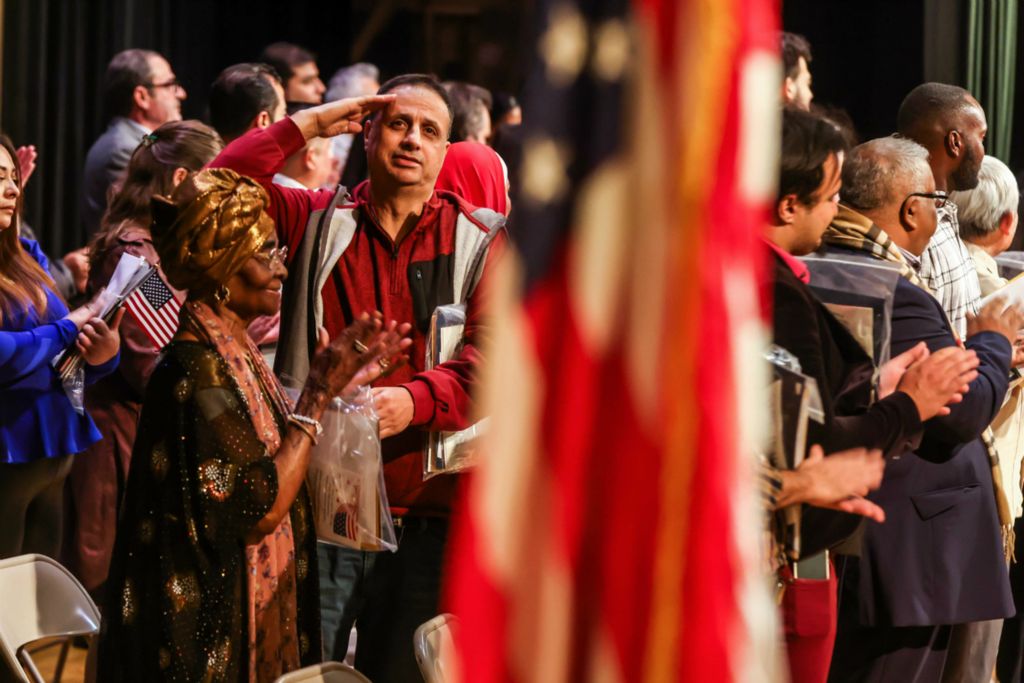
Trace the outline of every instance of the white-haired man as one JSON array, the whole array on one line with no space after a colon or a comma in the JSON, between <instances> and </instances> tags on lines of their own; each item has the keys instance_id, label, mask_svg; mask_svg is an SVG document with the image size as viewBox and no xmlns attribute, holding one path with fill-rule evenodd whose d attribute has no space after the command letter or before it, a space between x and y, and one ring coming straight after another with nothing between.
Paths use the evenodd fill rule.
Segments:
<instances>
[{"instance_id":1,"label":"white-haired man","mask_svg":"<svg viewBox=\"0 0 1024 683\"><path fill-rule=\"evenodd\" d=\"M972 190L952 192L950 198L958 207L961 239L965 242L978 272L983 297L1006 285L1007 281L999 275L995 257L1010 247L1016 231L1018 220L1019 189L1014 175L1004 163L992 156L985 156L980 169L978 185Z\"/></svg>"},{"instance_id":2,"label":"white-haired man","mask_svg":"<svg viewBox=\"0 0 1024 683\"><path fill-rule=\"evenodd\" d=\"M1008 249L1015 235L1018 219L1019 191L1015 177L1008 167L995 157L984 156L980 169L975 189L950 193L950 198L958 207L960 234L971 256L979 278L982 296L987 296L1006 285L1008 281L1000 276L995 256ZM1022 511L1021 474L1021 455L1024 451L1024 387L1017 372L1001 409L992 424L1004 487L1010 512L1017 521L1015 528L1018 534L1024 534L1024 524L1020 524ZM1016 652L1012 658L1019 662L1021 650L1021 618L1016 616L1006 620L985 621L973 626L964 645L952 644L945 680L981 680L991 672L1000 642L1000 633L1005 628L1007 632L1005 652ZM1024 586L1024 573L1011 569L1011 585ZM1008 670L999 672L999 680L1012 680L1016 677ZM1015 365L1019 364L1021 349L1018 342L1015 349ZM1024 545L1018 544L1017 556L1024 552ZM1024 605L1018 605L1018 614Z\"/></svg>"}]
</instances>

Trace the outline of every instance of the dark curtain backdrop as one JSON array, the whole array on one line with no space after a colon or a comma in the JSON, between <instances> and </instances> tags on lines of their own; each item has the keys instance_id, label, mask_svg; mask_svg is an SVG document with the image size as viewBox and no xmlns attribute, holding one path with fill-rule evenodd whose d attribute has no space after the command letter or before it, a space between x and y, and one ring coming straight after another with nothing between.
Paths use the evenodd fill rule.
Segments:
<instances>
[{"instance_id":1,"label":"dark curtain backdrop","mask_svg":"<svg viewBox=\"0 0 1024 683\"><path fill-rule=\"evenodd\" d=\"M35 144L40 152L38 167L25 192L25 216L50 254L59 255L85 244L78 211L82 168L87 149L107 125L102 118L102 76L109 59L118 51L132 47L153 49L165 55L188 92L182 115L206 120L206 91L220 70L233 63L255 60L264 45L280 40L294 41L314 51L325 83L336 69L352 62L355 55L380 66L384 78L410 70L431 71L445 78L465 78L492 88L515 92L522 80L524 12L531 3L512 0L449 0L435 3L425 0L413 11L408 4L381 0L292 0L287 3L269 0L8 0L4 4L3 85L0 125L18 145Z\"/></svg>"},{"instance_id":2,"label":"dark curtain backdrop","mask_svg":"<svg viewBox=\"0 0 1024 683\"><path fill-rule=\"evenodd\" d=\"M84 239L78 216L78 195L85 154L101 127L102 103L100 84L105 65L113 53L130 45L142 45L163 51L171 44L171 24L167 19L172 1L96 0L17 0L5 2L2 111L0 125L17 145L36 144L39 154L37 170L25 191L25 219L33 226L49 253L59 254L81 245Z\"/></svg>"},{"instance_id":3,"label":"dark curtain backdrop","mask_svg":"<svg viewBox=\"0 0 1024 683\"><path fill-rule=\"evenodd\" d=\"M924 79L924 0L782 0L784 30L803 34L811 43L813 60L811 64L815 102L841 108L849 114L862 140L890 134L895 130L897 110L904 96Z\"/></svg>"}]
</instances>

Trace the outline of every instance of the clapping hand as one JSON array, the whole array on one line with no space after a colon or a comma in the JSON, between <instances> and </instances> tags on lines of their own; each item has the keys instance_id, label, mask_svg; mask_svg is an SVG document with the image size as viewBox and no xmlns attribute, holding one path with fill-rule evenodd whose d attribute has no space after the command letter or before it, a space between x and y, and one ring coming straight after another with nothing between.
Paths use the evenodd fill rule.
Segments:
<instances>
[{"instance_id":1,"label":"clapping hand","mask_svg":"<svg viewBox=\"0 0 1024 683\"><path fill-rule=\"evenodd\" d=\"M1013 345L1017 339L1020 331L1024 325L1024 312L1018 304L1007 306L1007 298L1000 297L993 300L975 315L968 313L967 318L967 337L969 338L981 332L989 331L1001 334Z\"/></svg>"},{"instance_id":2,"label":"clapping hand","mask_svg":"<svg viewBox=\"0 0 1024 683\"><path fill-rule=\"evenodd\" d=\"M949 406L960 402L969 389L969 384L978 376L977 369L980 362L975 352L955 346L951 346L936 351L926 358L910 366L901 378L897 389L909 395L918 409L920 419L924 421L936 416L944 416L950 413Z\"/></svg>"},{"instance_id":3,"label":"clapping hand","mask_svg":"<svg viewBox=\"0 0 1024 683\"><path fill-rule=\"evenodd\" d=\"M393 321L384 326L380 312L371 314L365 313L345 329L335 340L331 341L323 327L319 333L318 348L312 360L307 384L324 390L328 397L334 397L375 380L407 362L406 352L413 342L407 337L411 327L408 323L400 325Z\"/></svg>"},{"instance_id":4,"label":"clapping hand","mask_svg":"<svg viewBox=\"0 0 1024 683\"><path fill-rule=\"evenodd\" d=\"M882 508L863 497L870 491L880 487L885 464L880 451L855 448L825 456L821 447L815 444L795 472L803 479L804 493L801 501L814 506L833 509L864 516L879 522L884 522L885 516Z\"/></svg>"}]
</instances>

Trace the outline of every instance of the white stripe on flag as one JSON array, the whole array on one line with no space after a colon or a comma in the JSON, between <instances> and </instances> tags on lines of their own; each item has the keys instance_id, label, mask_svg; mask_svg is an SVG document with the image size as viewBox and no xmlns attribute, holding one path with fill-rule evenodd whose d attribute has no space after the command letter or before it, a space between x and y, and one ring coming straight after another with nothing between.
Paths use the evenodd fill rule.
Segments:
<instances>
[{"instance_id":1,"label":"white stripe on flag","mask_svg":"<svg viewBox=\"0 0 1024 683\"><path fill-rule=\"evenodd\" d=\"M156 328L155 330L147 318L142 306L134 297L130 297L127 302L130 310L142 328L151 339L156 346L160 346L161 333Z\"/></svg>"},{"instance_id":2,"label":"white stripe on flag","mask_svg":"<svg viewBox=\"0 0 1024 683\"><path fill-rule=\"evenodd\" d=\"M143 295L135 296L134 294L127 300L129 305L144 329L151 337L158 347L162 348L173 336L175 330L170 330L168 324L161 319Z\"/></svg>"},{"instance_id":3,"label":"white stripe on flag","mask_svg":"<svg viewBox=\"0 0 1024 683\"><path fill-rule=\"evenodd\" d=\"M147 323L152 327L156 334L162 339L166 338L170 333L166 325L160 318L157 312L144 297L140 297L139 306L141 312L145 318Z\"/></svg>"}]
</instances>

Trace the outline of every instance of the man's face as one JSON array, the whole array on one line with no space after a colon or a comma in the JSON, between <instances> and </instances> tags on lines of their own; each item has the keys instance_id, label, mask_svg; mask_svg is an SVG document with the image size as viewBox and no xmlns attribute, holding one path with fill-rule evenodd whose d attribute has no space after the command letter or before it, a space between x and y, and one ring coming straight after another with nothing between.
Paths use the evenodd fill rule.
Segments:
<instances>
[{"instance_id":1,"label":"man's face","mask_svg":"<svg viewBox=\"0 0 1024 683\"><path fill-rule=\"evenodd\" d=\"M428 88L412 85L397 88L389 93L398 96L368 124L365 140L370 178L386 178L398 186L427 186L432 188L443 162L448 145L448 134L451 123L449 111L440 96Z\"/></svg>"},{"instance_id":2,"label":"man's face","mask_svg":"<svg viewBox=\"0 0 1024 683\"><path fill-rule=\"evenodd\" d=\"M476 138L476 141L487 145L493 133L492 123L489 111L482 101L480 104L481 117L484 122L480 132Z\"/></svg>"},{"instance_id":3,"label":"man's face","mask_svg":"<svg viewBox=\"0 0 1024 683\"><path fill-rule=\"evenodd\" d=\"M915 204L915 210L913 216L913 230L909 231L910 242L907 250L916 255L922 255L937 228L938 217L937 213L936 200L925 197L914 197L909 200ZM929 165L924 184L910 191L924 193L935 193L936 185ZM906 216L901 216L901 220L905 220Z\"/></svg>"},{"instance_id":4,"label":"man's face","mask_svg":"<svg viewBox=\"0 0 1024 683\"><path fill-rule=\"evenodd\" d=\"M804 57L798 57L797 73L794 77L786 76L785 97L787 103L809 112L813 94L811 87L812 80L808 65Z\"/></svg>"},{"instance_id":5,"label":"man's face","mask_svg":"<svg viewBox=\"0 0 1024 683\"><path fill-rule=\"evenodd\" d=\"M309 158L310 166L310 184L313 189L325 186L329 181L334 165L333 147L327 139L318 138L315 142L311 142Z\"/></svg>"},{"instance_id":6,"label":"man's face","mask_svg":"<svg viewBox=\"0 0 1024 683\"><path fill-rule=\"evenodd\" d=\"M304 64L293 67L293 74L286 84L285 90L287 102L292 102L314 104L322 104L323 96L326 89L319 76L319 71L314 61Z\"/></svg>"},{"instance_id":7,"label":"man's face","mask_svg":"<svg viewBox=\"0 0 1024 683\"><path fill-rule=\"evenodd\" d=\"M815 192L813 205L798 203L792 227L794 235L791 253L798 256L811 253L819 247L825 232L837 213L841 178L842 156L833 154L828 157L823 166L823 180Z\"/></svg>"},{"instance_id":8,"label":"man's face","mask_svg":"<svg viewBox=\"0 0 1024 683\"><path fill-rule=\"evenodd\" d=\"M951 179L954 186L949 190L969 190L978 186L981 164L985 154L984 145L984 139L987 132L987 124L983 110L972 97L969 108L963 113L959 130L964 147L959 166L952 174Z\"/></svg>"},{"instance_id":9,"label":"man's face","mask_svg":"<svg viewBox=\"0 0 1024 683\"><path fill-rule=\"evenodd\" d=\"M266 77L270 83L275 93L277 99L273 111L269 112L271 119L271 123L277 122L286 116L286 106L285 93L283 87L276 78Z\"/></svg>"},{"instance_id":10,"label":"man's face","mask_svg":"<svg viewBox=\"0 0 1024 683\"><path fill-rule=\"evenodd\" d=\"M150 95L145 113L146 118L153 128L170 121L178 121L182 119L180 105L187 95L184 89L176 83L176 77L169 64L163 57L153 56L148 59L152 73L151 80L147 89Z\"/></svg>"}]
</instances>

